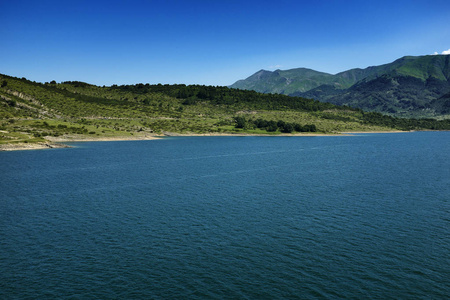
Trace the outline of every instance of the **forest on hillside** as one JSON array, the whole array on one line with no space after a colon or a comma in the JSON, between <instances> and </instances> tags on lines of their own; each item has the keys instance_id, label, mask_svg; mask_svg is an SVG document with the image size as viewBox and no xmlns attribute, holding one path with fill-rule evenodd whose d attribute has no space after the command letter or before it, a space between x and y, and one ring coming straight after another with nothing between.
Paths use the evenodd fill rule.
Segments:
<instances>
[{"instance_id":1,"label":"forest on hillside","mask_svg":"<svg viewBox=\"0 0 450 300\"><path fill-rule=\"evenodd\" d=\"M252 91L218 86L190 85L179 84L175 85L149 84L98 86L78 81L54 82L40 83L0 74L0 129L3 133L0 139L5 142L40 139L50 136L90 135L94 137L113 135L159 134L226 133L268 134L313 132L320 133L335 133L352 131L405 130L450 130L450 120L418 119L397 118L359 109L325 103L316 100L277 94L263 94Z\"/></svg>"}]
</instances>

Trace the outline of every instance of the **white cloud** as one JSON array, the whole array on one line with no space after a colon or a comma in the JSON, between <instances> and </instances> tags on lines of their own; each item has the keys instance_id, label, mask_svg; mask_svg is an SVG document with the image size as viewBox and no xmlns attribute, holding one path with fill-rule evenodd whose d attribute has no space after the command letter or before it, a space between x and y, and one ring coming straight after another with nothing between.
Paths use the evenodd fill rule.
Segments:
<instances>
[{"instance_id":1,"label":"white cloud","mask_svg":"<svg viewBox=\"0 0 450 300\"><path fill-rule=\"evenodd\" d=\"M282 67L281 65L277 64L278 65L274 65L267 67L270 69L278 69Z\"/></svg>"},{"instance_id":2,"label":"white cloud","mask_svg":"<svg viewBox=\"0 0 450 300\"><path fill-rule=\"evenodd\" d=\"M450 55L450 49L444 51L440 54L443 55ZM439 53L438 52L434 52L433 55L439 55Z\"/></svg>"}]
</instances>

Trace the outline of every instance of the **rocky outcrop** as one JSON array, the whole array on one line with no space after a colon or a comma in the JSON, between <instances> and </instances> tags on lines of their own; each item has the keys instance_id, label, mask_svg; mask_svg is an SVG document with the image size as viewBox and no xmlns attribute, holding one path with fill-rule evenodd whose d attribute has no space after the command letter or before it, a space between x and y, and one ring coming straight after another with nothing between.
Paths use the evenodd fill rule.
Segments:
<instances>
[{"instance_id":1,"label":"rocky outcrop","mask_svg":"<svg viewBox=\"0 0 450 300\"><path fill-rule=\"evenodd\" d=\"M45 105L35 98L27 94L13 90L9 89L3 90L10 95L17 97L23 100L28 101L31 105L26 104L22 102L17 102L17 106L29 109L37 112L43 117L53 117L60 118L62 117L54 113L52 113L47 109ZM2 99L7 100L12 100L10 99L5 99L8 97L2 96Z\"/></svg>"}]
</instances>

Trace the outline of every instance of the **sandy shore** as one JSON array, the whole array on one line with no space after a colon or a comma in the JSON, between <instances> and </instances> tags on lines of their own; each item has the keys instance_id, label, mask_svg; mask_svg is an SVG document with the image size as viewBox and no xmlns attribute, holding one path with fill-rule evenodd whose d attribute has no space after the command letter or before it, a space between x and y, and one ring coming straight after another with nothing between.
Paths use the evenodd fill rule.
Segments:
<instances>
[{"instance_id":1,"label":"sandy shore","mask_svg":"<svg viewBox=\"0 0 450 300\"><path fill-rule=\"evenodd\" d=\"M392 130L388 131L348 131L344 132L322 133L311 133L307 132L293 133L264 134L240 133L220 133L216 132L210 133L182 133L164 132L163 136L168 136L172 137L181 136L266 136L271 137L271 136L275 137L280 136L297 136L302 137L302 136L306 137L311 136L350 136L353 134L376 133L403 133L411 131Z\"/></svg>"},{"instance_id":2,"label":"sandy shore","mask_svg":"<svg viewBox=\"0 0 450 300\"><path fill-rule=\"evenodd\" d=\"M46 139L52 142L58 143L71 142L81 142L104 141L117 141L138 140L153 140L160 139L160 136L128 136L106 137L101 137L79 136L63 136L61 137L46 137Z\"/></svg>"},{"instance_id":3,"label":"sandy shore","mask_svg":"<svg viewBox=\"0 0 450 300\"><path fill-rule=\"evenodd\" d=\"M37 150L41 149L62 148L67 148L71 147L63 144L62 144L47 142L40 142L38 143L20 143L4 144L0 145L0 151L7 151L28 150Z\"/></svg>"},{"instance_id":4,"label":"sandy shore","mask_svg":"<svg viewBox=\"0 0 450 300\"><path fill-rule=\"evenodd\" d=\"M47 142L31 143L20 143L0 144L0 151L7 151L30 150L48 149L57 148L70 148L70 146L63 144L70 142L84 142L107 141L115 141L138 140L155 140L161 138L156 136L142 136L128 136L106 137L75 136L48 137L46 137Z\"/></svg>"},{"instance_id":5,"label":"sandy shore","mask_svg":"<svg viewBox=\"0 0 450 300\"><path fill-rule=\"evenodd\" d=\"M373 133L399 133L414 132L412 131L404 131L398 130L395 130L391 131L363 131L347 132L342 132L342 134L356 134Z\"/></svg>"},{"instance_id":6,"label":"sandy shore","mask_svg":"<svg viewBox=\"0 0 450 300\"><path fill-rule=\"evenodd\" d=\"M336 133L332 134L316 133L297 133L289 134L285 133L277 134L262 134L240 133L173 133L167 132L163 135L169 137L175 137L180 136L178 137L199 136L263 136L267 137L292 136L338 136L348 135L346 134Z\"/></svg>"},{"instance_id":7,"label":"sandy shore","mask_svg":"<svg viewBox=\"0 0 450 300\"><path fill-rule=\"evenodd\" d=\"M346 132L329 134L317 133L306 133L284 134L278 134L274 135L266 134L232 133L206 133L202 134L196 133L178 133L166 132L162 135L144 135L128 136L106 137L75 136L47 137L47 142L33 143L20 143L4 144L0 145L0 151L32 150L58 148L69 148L70 146L63 144L70 142L85 142L108 141L122 141L145 140L157 140L163 137L175 137L204 136L261 136L274 137L281 136L304 137L337 136L350 136L353 134L378 133L401 133L406 131L363 131L361 132Z\"/></svg>"}]
</instances>

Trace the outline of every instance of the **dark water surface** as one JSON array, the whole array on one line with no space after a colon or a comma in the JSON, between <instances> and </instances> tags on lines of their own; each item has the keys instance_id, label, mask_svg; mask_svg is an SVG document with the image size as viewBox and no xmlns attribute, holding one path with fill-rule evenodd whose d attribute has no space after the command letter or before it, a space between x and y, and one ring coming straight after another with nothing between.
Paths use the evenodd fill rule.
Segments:
<instances>
[{"instance_id":1,"label":"dark water surface","mask_svg":"<svg viewBox=\"0 0 450 300\"><path fill-rule=\"evenodd\" d=\"M0 153L0 299L99 298L169 299L178 298L200 299L209 298L278 299L282 298L445 299L450 297L450 132L418 132L391 134L370 134L347 137L194 137L144 141L78 143L76 148Z\"/></svg>"}]
</instances>

